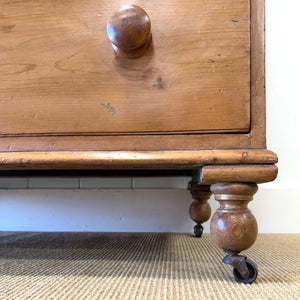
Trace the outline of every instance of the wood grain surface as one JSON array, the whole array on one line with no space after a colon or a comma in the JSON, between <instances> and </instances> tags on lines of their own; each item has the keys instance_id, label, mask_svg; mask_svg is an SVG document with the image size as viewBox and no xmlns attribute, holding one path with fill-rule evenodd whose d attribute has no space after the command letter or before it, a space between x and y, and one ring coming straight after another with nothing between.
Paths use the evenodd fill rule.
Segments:
<instances>
[{"instance_id":1,"label":"wood grain surface","mask_svg":"<svg viewBox=\"0 0 300 300\"><path fill-rule=\"evenodd\" d=\"M250 142L252 146L259 145L265 148L266 146L266 123L265 78L265 0L252 0L251 3L251 121Z\"/></svg>"},{"instance_id":2,"label":"wood grain surface","mask_svg":"<svg viewBox=\"0 0 300 300\"><path fill-rule=\"evenodd\" d=\"M69 152L65 151L41 152L0 152L0 170L30 170L39 169L43 170L52 169L100 169L169 169L196 169L203 165L216 164L272 164L277 162L277 157L273 152L266 150L213 150L191 151L131 151L97 151L83 152L77 151Z\"/></svg>"},{"instance_id":3,"label":"wood grain surface","mask_svg":"<svg viewBox=\"0 0 300 300\"><path fill-rule=\"evenodd\" d=\"M151 18L153 38L153 44L144 56L135 60L120 59L115 56L106 33L106 23L110 15L124 3L124 1L37 0L17 1L8 0L0 3L1 20L0 29L0 81L0 131L2 135L58 134L63 135L90 134L133 133L230 132L248 132L250 127L250 9L248 0L207 1L203 0L179 1L142 1L138 0L134 3L144 8Z\"/></svg>"},{"instance_id":4,"label":"wood grain surface","mask_svg":"<svg viewBox=\"0 0 300 300\"><path fill-rule=\"evenodd\" d=\"M278 171L277 166L270 164L266 165L262 164L260 165L227 165L209 166L205 166L201 168L200 175L198 179L199 183L204 184L209 184L221 182L251 182L262 183L272 181L276 178Z\"/></svg>"}]
</instances>

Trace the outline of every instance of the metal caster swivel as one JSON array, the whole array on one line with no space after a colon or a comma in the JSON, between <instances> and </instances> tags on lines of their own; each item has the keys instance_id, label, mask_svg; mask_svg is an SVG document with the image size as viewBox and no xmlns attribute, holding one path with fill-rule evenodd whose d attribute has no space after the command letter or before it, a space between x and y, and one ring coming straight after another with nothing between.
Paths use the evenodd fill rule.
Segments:
<instances>
[{"instance_id":1,"label":"metal caster swivel","mask_svg":"<svg viewBox=\"0 0 300 300\"><path fill-rule=\"evenodd\" d=\"M239 282L247 284L251 284L252 283L256 280L257 276L257 267L255 263L247 258L247 257L240 255L235 254L237 253L229 253L223 260L224 263L229 264L233 266L233 274L236 281Z\"/></svg>"},{"instance_id":2,"label":"metal caster swivel","mask_svg":"<svg viewBox=\"0 0 300 300\"><path fill-rule=\"evenodd\" d=\"M257 276L257 268L254 262L250 260L246 259L246 261L245 261L249 272L249 276L245 278L245 277L242 276L236 268L233 268L233 273L234 277L237 282L246 283L246 284L248 283L250 284L256 280Z\"/></svg>"},{"instance_id":3,"label":"metal caster swivel","mask_svg":"<svg viewBox=\"0 0 300 300\"><path fill-rule=\"evenodd\" d=\"M201 238L202 234L204 229L202 225L198 224L194 226L194 231L195 237L200 238Z\"/></svg>"}]
</instances>

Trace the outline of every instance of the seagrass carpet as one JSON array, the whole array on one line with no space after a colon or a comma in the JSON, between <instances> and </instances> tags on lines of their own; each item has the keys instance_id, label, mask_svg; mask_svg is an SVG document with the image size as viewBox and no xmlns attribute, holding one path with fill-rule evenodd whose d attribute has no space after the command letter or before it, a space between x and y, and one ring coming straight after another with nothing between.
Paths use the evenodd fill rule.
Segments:
<instances>
[{"instance_id":1,"label":"seagrass carpet","mask_svg":"<svg viewBox=\"0 0 300 300\"><path fill-rule=\"evenodd\" d=\"M0 235L0 299L136 299L180 299L273 299L300 299L299 289L300 285L300 235L259 235L256 244L244 253L258 265L259 274L257 279L251 286L233 281L231 267L221 262L224 255L211 241L210 235L206 234L200 239L194 238L191 234L149 233L5 233Z\"/></svg>"}]
</instances>

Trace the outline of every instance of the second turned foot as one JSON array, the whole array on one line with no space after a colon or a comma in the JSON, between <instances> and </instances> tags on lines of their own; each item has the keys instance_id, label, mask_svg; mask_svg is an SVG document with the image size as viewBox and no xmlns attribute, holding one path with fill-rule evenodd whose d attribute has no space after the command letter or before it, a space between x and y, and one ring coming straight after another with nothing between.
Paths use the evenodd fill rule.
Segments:
<instances>
[{"instance_id":1,"label":"second turned foot","mask_svg":"<svg viewBox=\"0 0 300 300\"><path fill-rule=\"evenodd\" d=\"M248 202L251 201L258 188L255 183L220 183L211 185L211 190L214 195L216 200L220 203L220 207L214 214L211 221L211 236L215 243L227 253L227 255L223 260L224 263L229 264L233 266L233 274L236 281L246 283L253 283L257 276L257 269L255 264L245 256L239 255L240 252L249 248L254 244L258 233L257 224L255 217L247 207Z\"/></svg>"},{"instance_id":2,"label":"second turned foot","mask_svg":"<svg viewBox=\"0 0 300 300\"><path fill-rule=\"evenodd\" d=\"M192 182L190 182L189 185L189 189L191 193L194 200L190 206L189 213L191 218L196 224L194 227L194 233L196 237L201 237L203 232L203 228L202 223L206 222L210 217L211 213L211 209L209 203L206 201L210 198L211 194L210 190L210 186L204 185L203 186Z\"/></svg>"}]
</instances>

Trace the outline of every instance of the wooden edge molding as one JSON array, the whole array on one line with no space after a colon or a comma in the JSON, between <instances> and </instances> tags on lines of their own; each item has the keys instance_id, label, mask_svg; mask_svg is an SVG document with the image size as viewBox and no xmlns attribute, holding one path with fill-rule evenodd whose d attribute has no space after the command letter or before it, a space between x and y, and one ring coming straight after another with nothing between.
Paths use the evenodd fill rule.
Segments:
<instances>
[{"instance_id":1,"label":"wooden edge molding","mask_svg":"<svg viewBox=\"0 0 300 300\"><path fill-rule=\"evenodd\" d=\"M248 182L263 183L273 181L277 177L278 169L275 165L271 164L263 164L259 165L220 165L216 166L212 165L202 167L199 173L198 184L211 184L223 182Z\"/></svg>"},{"instance_id":2,"label":"wooden edge molding","mask_svg":"<svg viewBox=\"0 0 300 300\"><path fill-rule=\"evenodd\" d=\"M268 150L260 149L251 150L247 149L243 150L208 150L186 151L85 151L81 152L75 151L39 152L0 152L0 170L22 170L77 169L96 169L100 170L117 169L196 169L204 165L251 164L273 164L277 162L277 155Z\"/></svg>"},{"instance_id":3,"label":"wooden edge molding","mask_svg":"<svg viewBox=\"0 0 300 300\"><path fill-rule=\"evenodd\" d=\"M251 138L251 146L258 147L266 147L266 122L265 77L265 0L253 0L250 2L251 14L251 27L250 31L251 45L251 70L250 74L251 92L251 130L250 134Z\"/></svg>"}]
</instances>

